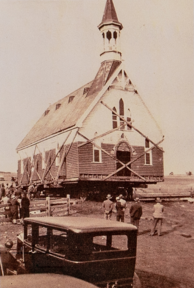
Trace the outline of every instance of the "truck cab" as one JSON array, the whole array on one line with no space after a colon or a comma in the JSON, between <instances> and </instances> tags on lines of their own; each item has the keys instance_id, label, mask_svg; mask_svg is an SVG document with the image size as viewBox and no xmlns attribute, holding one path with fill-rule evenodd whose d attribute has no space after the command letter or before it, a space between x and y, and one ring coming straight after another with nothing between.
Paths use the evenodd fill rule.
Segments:
<instances>
[{"instance_id":1,"label":"truck cab","mask_svg":"<svg viewBox=\"0 0 194 288\"><path fill-rule=\"evenodd\" d=\"M24 218L24 230L23 237L19 236L17 246L17 257L23 259L27 272L32 273L57 273L72 276L89 282L99 287L133 287L133 281L136 258L137 234L137 228L130 224L113 221L109 221L101 219L82 217L38 217L34 218Z\"/></svg>"}]
</instances>

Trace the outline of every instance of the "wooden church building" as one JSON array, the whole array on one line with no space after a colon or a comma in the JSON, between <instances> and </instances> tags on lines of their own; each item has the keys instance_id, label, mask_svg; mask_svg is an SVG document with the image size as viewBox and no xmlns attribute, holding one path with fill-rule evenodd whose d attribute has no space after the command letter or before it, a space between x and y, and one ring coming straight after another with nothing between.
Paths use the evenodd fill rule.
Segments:
<instances>
[{"instance_id":1,"label":"wooden church building","mask_svg":"<svg viewBox=\"0 0 194 288\"><path fill-rule=\"evenodd\" d=\"M32 183L37 183L53 189L61 189L66 194L111 193L122 187L126 191L130 192L132 188L163 181L163 150L160 144L163 140L163 136L155 121L140 95L131 82L129 73L123 68L122 55L120 47L121 33L123 26L118 20L117 14L112 0L107 0L102 20L98 27L102 38L102 50L100 67L93 81L86 84L47 108L41 117L17 147L17 152L19 157L18 166L18 183L26 186Z\"/></svg>"}]
</instances>

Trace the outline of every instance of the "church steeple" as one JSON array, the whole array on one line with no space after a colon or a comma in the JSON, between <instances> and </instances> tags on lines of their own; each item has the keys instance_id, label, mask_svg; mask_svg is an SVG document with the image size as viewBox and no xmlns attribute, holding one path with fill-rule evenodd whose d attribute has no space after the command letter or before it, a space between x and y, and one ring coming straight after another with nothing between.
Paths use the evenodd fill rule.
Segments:
<instances>
[{"instance_id":1,"label":"church steeple","mask_svg":"<svg viewBox=\"0 0 194 288\"><path fill-rule=\"evenodd\" d=\"M100 55L102 60L102 62L106 60L122 60L121 58L122 54L120 50L120 31L121 31L123 27L121 23L118 20L117 14L112 0L107 0L103 16L102 21L98 27L102 34L103 40L103 51Z\"/></svg>"}]
</instances>

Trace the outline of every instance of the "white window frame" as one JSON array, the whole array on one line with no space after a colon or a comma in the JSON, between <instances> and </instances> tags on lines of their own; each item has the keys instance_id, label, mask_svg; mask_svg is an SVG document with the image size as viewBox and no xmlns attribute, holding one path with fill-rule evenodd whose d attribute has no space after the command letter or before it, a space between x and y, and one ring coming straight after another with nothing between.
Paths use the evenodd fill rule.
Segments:
<instances>
[{"instance_id":1,"label":"white window frame","mask_svg":"<svg viewBox=\"0 0 194 288\"><path fill-rule=\"evenodd\" d=\"M153 166L153 163L152 150L151 150L147 152L146 151L146 150L145 151L146 153L145 154L145 159L144 157L145 161L145 165L151 166L152 164ZM146 149L148 150L150 147L150 141L147 139L145 139L145 150ZM149 154L150 162L151 163L147 163L146 159L146 155Z\"/></svg>"},{"instance_id":2,"label":"white window frame","mask_svg":"<svg viewBox=\"0 0 194 288\"><path fill-rule=\"evenodd\" d=\"M93 145L93 163L102 163L102 151L98 148ZM95 151L99 151L99 161L95 161Z\"/></svg>"},{"instance_id":3,"label":"white window frame","mask_svg":"<svg viewBox=\"0 0 194 288\"><path fill-rule=\"evenodd\" d=\"M145 149L146 154L145 155L145 165L151 166L152 164L153 166L153 159L152 154L152 150L151 150L147 152L146 151ZM146 163L146 155L149 154L150 156L150 163Z\"/></svg>"}]
</instances>

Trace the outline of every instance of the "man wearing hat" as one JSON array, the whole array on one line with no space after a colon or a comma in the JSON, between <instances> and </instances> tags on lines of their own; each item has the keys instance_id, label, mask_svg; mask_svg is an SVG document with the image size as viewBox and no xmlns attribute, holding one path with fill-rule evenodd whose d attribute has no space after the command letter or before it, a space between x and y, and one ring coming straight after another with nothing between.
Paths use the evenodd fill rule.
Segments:
<instances>
[{"instance_id":1,"label":"man wearing hat","mask_svg":"<svg viewBox=\"0 0 194 288\"><path fill-rule=\"evenodd\" d=\"M155 234L155 230L158 223L158 236L161 236L161 231L163 215L164 207L161 203L163 201L159 198L156 199L156 205L155 203L154 208L153 219L154 217L153 225L151 231L150 236L153 236Z\"/></svg>"},{"instance_id":2,"label":"man wearing hat","mask_svg":"<svg viewBox=\"0 0 194 288\"><path fill-rule=\"evenodd\" d=\"M109 193L106 198L107 198L107 199L103 201L102 206L102 207L104 210L104 218L108 220L110 220L112 215L113 206L113 202L109 199L112 199L112 197Z\"/></svg>"},{"instance_id":3,"label":"man wearing hat","mask_svg":"<svg viewBox=\"0 0 194 288\"><path fill-rule=\"evenodd\" d=\"M135 225L137 228L138 230L139 228L139 222L142 215L142 206L141 206L139 198L136 197L134 200L136 202L132 204L130 208L130 210L131 224Z\"/></svg>"},{"instance_id":4,"label":"man wearing hat","mask_svg":"<svg viewBox=\"0 0 194 288\"><path fill-rule=\"evenodd\" d=\"M123 195L121 194L119 195L120 201L120 202L123 208L126 209L126 200L125 200Z\"/></svg>"},{"instance_id":5,"label":"man wearing hat","mask_svg":"<svg viewBox=\"0 0 194 288\"><path fill-rule=\"evenodd\" d=\"M118 221L124 222L124 218L126 206L126 201L123 199L124 202L122 202L122 197L120 197L123 195L121 195L117 197L116 198L116 202L115 207L117 212L116 219Z\"/></svg>"}]
</instances>

